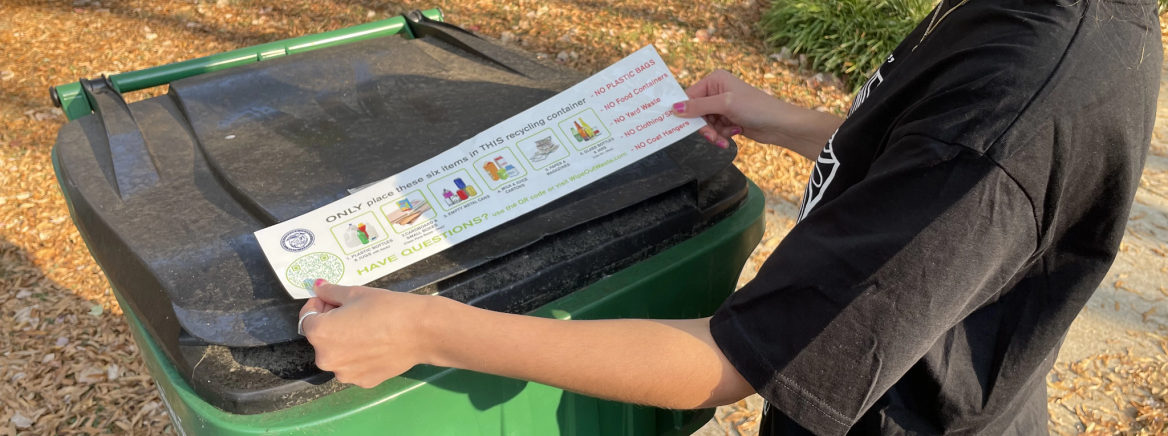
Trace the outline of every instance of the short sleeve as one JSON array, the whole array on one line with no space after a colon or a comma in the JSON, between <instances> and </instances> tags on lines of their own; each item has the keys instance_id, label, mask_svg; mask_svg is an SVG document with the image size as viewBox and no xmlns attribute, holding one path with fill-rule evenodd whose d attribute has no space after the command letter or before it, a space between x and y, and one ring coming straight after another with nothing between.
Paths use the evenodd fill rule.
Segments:
<instances>
[{"instance_id":1,"label":"short sleeve","mask_svg":"<svg viewBox=\"0 0 1168 436\"><path fill-rule=\"evenodd\" d=\"M732 364L764 398L796 422L818 435L842 435L949 330L974 310L992 300L1011 282L1033 255L1038 239L1032 203L1016 182L988 157L968 148L914 135L895 140L872 164L865 178L829 201L819 205L791 230L752 280L723 304L710 323L714 339Z\"/></svg>"}]
</instances>

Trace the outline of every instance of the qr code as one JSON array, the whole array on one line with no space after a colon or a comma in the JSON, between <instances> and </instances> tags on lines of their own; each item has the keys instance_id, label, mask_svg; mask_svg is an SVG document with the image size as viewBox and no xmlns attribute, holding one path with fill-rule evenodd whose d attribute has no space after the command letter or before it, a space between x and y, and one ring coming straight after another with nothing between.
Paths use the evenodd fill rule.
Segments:
<instances>
[{"instance_id":1,"label":"qr code","mask_svg":"<svg viewBox=\"0 0 1168 436\"><path fill-rule=\"evenodd\" d=\"M332 283L339 282L344 272L344 264L341 258L329 253L319 252L305 255L292 262L285 273L289 282L302 288L311 290L316 279L320 278Z\"/></svg>"}]
</instances>

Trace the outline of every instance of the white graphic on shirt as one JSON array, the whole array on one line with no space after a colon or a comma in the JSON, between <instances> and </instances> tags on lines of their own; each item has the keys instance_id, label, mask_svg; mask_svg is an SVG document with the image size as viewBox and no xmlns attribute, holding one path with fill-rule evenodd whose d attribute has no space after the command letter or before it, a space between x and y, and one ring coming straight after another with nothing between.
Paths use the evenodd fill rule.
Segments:
<instances>
[{"instance_id":1,"label":"white graphic on shirt","mask_svg":"<svg viewBox=\"0 0 1168 436\"><path fill-rule=\"evenodd\" d=\"M884 80L879 68L869 79L856 95L855 100L849 112L849 116L857 110L864 102L868 97L873 89L880 85Z\"/></svg>"},{"instance_id":2,"label":"white graphic on shirt","mask_svg":"<svg viewBox=\"0 0 1168 436\"><path fill-rule=\"evenodd\" d=\"M835 156L833 144L838 128L819 155L809 177L799 214L798 221L802 221L821 200L826 190L833 180L840 166L840 160ZM857 94L848 114L849 117L861 106L875 88L885 81L879 68L861 88ZM890 54L888 61L892 63L893 59Z\"/></svg>"},{"instance_id":3,"label":"white graphic on shirt","mask_svg":"<svg viewBox=\"0 0 1168 436\"><path fill-rule=\"evenodd\" d=\"M798 220L801 221L814 207L822 198L824 192L834 178L840 164L833 151L833 145L835 134L834 132L827 144L820 154L809 178L804 196L804 200L800 210Z\"/></svg>"}]
</instances>

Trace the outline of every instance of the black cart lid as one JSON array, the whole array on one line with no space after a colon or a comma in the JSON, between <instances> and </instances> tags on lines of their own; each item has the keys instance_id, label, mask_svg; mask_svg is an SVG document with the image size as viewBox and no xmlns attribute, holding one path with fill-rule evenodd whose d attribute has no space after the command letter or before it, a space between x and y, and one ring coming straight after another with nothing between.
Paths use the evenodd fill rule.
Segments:
<instances>
[{"instance_id":1,"label":"black cart lid","mask_svg":"<svg viewBox=\"0 0 1168 436\"><path fill-rule=\"evenodd\" d=\"M120 97L97 95L98 113L71 122L61 129L56 149L77 222L108 275L156 336L174 337L183 332L203 343L237 347L252 347L298 340L295 323L301 302L289 298L265 260L252 232L343 198L351 190L405 170L551 96L584 78L578 73L537 60L448 26L432 26L425 37L411 40L395 37L372 39L197 76L171 83L170 94L125 106ZM382 279L374 284L401 291L443 292L442 281L541 240L687 184L703 183L729 167L735 153L709 147L693 136L547 206ZM518 310L513 299L494 299L483 290L450 289L467 302L511 301L496 310ZM731 198L745 192L744 188L719 194ZM139 129L140 141L124 132Z\"/></svg>"}]
</instances>

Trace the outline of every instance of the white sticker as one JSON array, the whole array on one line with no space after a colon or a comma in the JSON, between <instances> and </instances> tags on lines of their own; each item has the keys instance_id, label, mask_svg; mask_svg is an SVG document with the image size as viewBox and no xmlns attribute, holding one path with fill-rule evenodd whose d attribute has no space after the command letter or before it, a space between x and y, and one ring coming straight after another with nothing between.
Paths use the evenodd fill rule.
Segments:
<instances>
[{"instance_id":1,"label":"white sticker","mask_svg":"<svg viewBox=\"0 0 1168 436\"><path fill-rule=\"evenodd\" d=\"M289 294L297 299L313 297L312 284L318 278L345 285L363 285L405 267L546 204L668 146L706 125L702 120L673 117L671 105L689 99L651 44L569 89L405 171L363 188L340 200L283 223L255 232L261 247Z\"/></svg>"}]
</instances>

